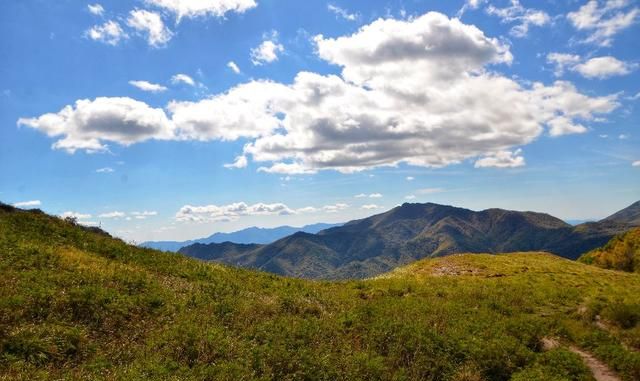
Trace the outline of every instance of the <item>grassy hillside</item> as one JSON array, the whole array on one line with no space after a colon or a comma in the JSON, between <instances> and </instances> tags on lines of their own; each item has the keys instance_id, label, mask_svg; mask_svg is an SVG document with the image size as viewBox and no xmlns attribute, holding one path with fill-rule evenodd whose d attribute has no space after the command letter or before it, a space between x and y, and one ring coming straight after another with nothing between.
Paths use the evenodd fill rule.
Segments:
<instances>
[{"instance_id":1,"label":"grassy hillside","mask_svg":"<svg viewBox=\"0 0 640 381\"><path fill-rule=\"evenodd\" d=\"M618 371L627 380L640 380L640 275L606 270L539 253L503 255L461 255L422 261L368 281L318 282L287 278L202 262L184 257L131 246L95 230L82 228L43 214L1 207L0 218L0 380L98 379L113 380L157 379L188 380L521 380L588 380L592 378L578 355L561 348L543 352L541 338L558 337L565 348L571 344L586 349Z\"/></svg>"},{"instance_id":2,"label":"grassy hillside","mask_svg":"<svg viewBox=\"0 0 640 381\"><path fill-rule=\"evenodd\" d=\"M603 268L619 270L631 272L640 272L640 228L637 228L615 237L603 247L592 251L579 258L582 263L593 264Z\"/></svg>"}]
</instances>

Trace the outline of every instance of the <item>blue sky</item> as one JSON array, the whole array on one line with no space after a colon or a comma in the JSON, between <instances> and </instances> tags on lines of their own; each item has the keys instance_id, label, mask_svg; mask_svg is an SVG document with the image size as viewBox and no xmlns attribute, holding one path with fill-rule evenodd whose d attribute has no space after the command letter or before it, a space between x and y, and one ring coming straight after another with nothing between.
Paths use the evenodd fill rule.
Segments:
<instances>
[{"instance_id":1,"label":"blue sky","mask_svg":"<svg viewBox=\"0 0 640 381\"><path fill-rule=\"evenodd\" d=\"M372 1L158 0L85 2L81 1L2 1L0 20L0 201L63 215L77 215L82 223L97 224L128 240L185 239L252 226L271 226L344 221L380 212L404 202L436 202L477 209L493 207L547 212L565 219L601 218L640 199L640 9L636 1Z\"/></svg>"}]
</instances>

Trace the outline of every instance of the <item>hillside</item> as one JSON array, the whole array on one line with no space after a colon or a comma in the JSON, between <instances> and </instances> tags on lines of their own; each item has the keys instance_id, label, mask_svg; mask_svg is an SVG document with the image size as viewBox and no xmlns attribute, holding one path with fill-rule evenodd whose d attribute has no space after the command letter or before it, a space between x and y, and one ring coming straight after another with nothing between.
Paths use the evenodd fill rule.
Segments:
<instances>
[{"instance_id":1,"label":"hillside","mask_svg":"<svg viewBox=\"0 0 640 381\"><path fill-rule=\"evenodd\" d=\"M591 264L604 268L632 272L640 272L640 228L638 228L616 236L603 247L591 251L582 256L579 260L584 263Z\"/></svg>"},{"instance_id":2,"label":"hillside","mask_svg":"<svg viewBox=\"0 0 640 381\"><path fill-rule=\"evenodd\" d=\"M621 218L573 226L548 214L491 209L478 212L462 208L429 203L425 204L406 203L384 213L346 223L342 226L323 230L317 234L296 233L275 242L248 250L244 247L214 244L185 247L179 252L199 258L214 258L219 262L267 271L282 275L306 278L341 279L370 277L425 257L437 257L461 252L490 253L500 253L516 251L548 251L570 259L576 259L583 253L604 244L615 235L627 230L632 226Z\"/></svg>"},{"instance_id":3,"label":"hillside","mask_svg":"<svg viewBox=\"0 0 640 381\"><path fill-rule=\"evenodd\" d=\"M306 225L301 227L282 226L273 228L266 228L252 227L229 233L215 233L206 238L184 241L149 241L141 243L140 246L164 251L176 252L181 248L190 245L231 242L239 244L267 244L297 232L316 233L322 230L333 227L339 226L342 224L315 223L317 224Z\"/></svg>"},{"instance_id":4,"label":"hillside","mask_svg":"<svg viewBox=\"0 0 640 381\"><path fill-rule=\"evenodd\" d=\"M293 279L194 260L186 257L128 245L97 229L84 228L37 211L23 211L1 205L0 218L0 380L98 379L119 380L147 379L214 380L499 380L592 380L580 356L566 348L578 347L600 359L626 380L640 379L640 275L605 270L545 254L530 253L506 255L459 255L420 261L375 279L333 283ZM544 352L544 338L557 339L561 347Z\"/></svg>"},{"instance_id":5,"label":"hillside","mask_svg":"<svg viewBox=\"0 0 640 381\"><path fill-rule=\"evenodd\" d=\"M640 201L638 201L626 208L604 219L604 221L609 221L613 222L630 224L636 226L640 226Z\"/></svg>"}]
</instances>

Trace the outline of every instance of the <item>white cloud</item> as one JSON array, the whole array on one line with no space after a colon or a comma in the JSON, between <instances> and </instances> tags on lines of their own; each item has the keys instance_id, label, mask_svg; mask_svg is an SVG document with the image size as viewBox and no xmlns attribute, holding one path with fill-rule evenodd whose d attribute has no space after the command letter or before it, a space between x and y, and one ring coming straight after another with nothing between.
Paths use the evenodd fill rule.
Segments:
<instances>
[{"instance_id":1,"label":"white cloud","mask_svg":"<svg viewBox=\"0 0 640 381\"><path fill-rule=\"evenodd\" d=\"M19 208L27 208L36 207L41 205L41 201L39 200L29 200L31 201L26 201L14 203L13 206Z\"/></svg>"},{"instance_id":2,"label":"white cloud","mask_svg":"<svg viewBox=\"0 0 640 381\"><path fill-rule=\"evenodd\" d=\"M349 205L345 203L335 203L337 204L327 205L323 206L323 210L329 213L335 213L339 211L347 209Z\"/></svg>"},{"instance_id":3,"label":"white cloud","mask_svg":"<svg viewBox=\"0 0 640 381\"><path fill-rule=\"evenodd\" d=\"M404 197L406 200L412 200L416 199L416 196L412 194L408 195Z\"/></svg>"},{"instance_id":4,"label":"white cloud","mask_svg":"<svg viewBox=\"0 0 640 381\"><path fill-rule=\"evenodd\" d=\"M547 55L547 62L555 66L554 73L557 76L562 76L566 68L572 68L581 61L581 57L578 55L562 53L552 52Z\"/></svg>"},{"instance_id":5,"label":"white cloud","mask_svg":"<svg viewBox=\"0 0 640 381\"><path fill-rule=\"evenodd\" d=\"M638 161L634 161L632 164L633 167L640 167L640 160Z\"/></svg>"},{"instance_id":6,"label":"white cloud","mask_svg":"<svg viewBox=\"0 0 640 381\"><path fill-rule=\"evenodd\" d=\"M59 113L18 121L54 136L71 135L69 144L55 143L58 148L105 150L104 141L113 141L126 145L152 138L184 140L225 140L248 139L240 156L260 164L258 171L287 175L315 173L320 170L334 170L347 173L385 166L396 166L402 163L424 167L441 167L472 159L492 157L498 152L511 152L536 140L547 131L553 136L587 131L584 125L619 107L618 95L588 96L581 93L569 82L557 81L549 85L540 83L524 84L495 72L494 65L511 64L512 58L509 47L499 40L487 36L476 27L438 13L432 12L409 20L380 19L362 27L353 35L334 38L314 37L319 57L342 68L341 75L323 75L301 71L289 85L268 81L250 81L203 100L192 102L172 102L166 107L171 119L160 109L154 109L139 101L134 108L139 111L134 119L125 112L112 113L115 119L96 125L84 123L91 115L75 118L77 111L69 105ZM100 98L105 104L121 98Z\"/></svg>"},{"instance_id":7,"label":"white cloud","mask_svg":"<svg viewBox=\"0 0 640 381\"><path fill-rule=\"evenodd\" d=\"M579 55L568 54L552 52L547 55L547 62L555 66L554 73L557 76L561 76L566 69L576 72L587 78L592 79L596 78L601 79L628 74L638 66L635 64L627 63L619 60L614 57L610 56L595 57L584 61Z\"/></svg>"},{"instance_id":8,"label":"white cloud","mask_svg":"<svg viewBox=\"0 0 640 381\"><path fill-rule=\"evenodd\" d=\"M85 32L85 36L93 40L102 42L111 45L115 46L122 40L128 38L128 36L121 27L119 23L112 20L107 20L104 24L100 25L96 25L91 28Z\"/></svg>"},{"instance_id":9,"label":"white cloud","mask_svg":"<svg viewBox=\"0 0 640 381\"><path fill-rule=\"evenodd\" d=\"M127 20L127 25L133 28L140 33L146 35L147 41L150 46L157 47L163 46L172 38L173 34L164 24L159 13L136 9L131 11Z\"/></svg>"},{"instance_id":10,"label":"white cloud","mask_svg":"<svg viewBox=\"0 0 640 381\"><path fill-rule=\"evenodd\" d=\"M602 46L610 46L613 40L613 37L621 31L631 26L638 18L640 11L638 7L629 8L628 6L631 2L627 0L611 0L603 1L591 0L576 11L568 13L567 17L575 28L582 31L587 31L591 33L583 42L596 44Z\"/></svg>"},{"instance_id":11,"label":"white cloud","mask_svg":"<svg viewBox=\"0 0 640 381\"><path fill-rule=\"evenodd\" d=\"M277 32L272 32L270 39L265 39L258 47L251 49L250 55L252 63L255 65L261 65L273 62L278 60L278 54L284 52L284 46L277 41L278 36Z\"/></svg>"},{"instance_id":12,"label":"white cloud","mask_svg":"<svg viewBox=\"0 0 640 381\"><path fill-rule=\"evenodd\" d=\"M611 56L604 56L590 59L585 62L575 66L574 70L578 72L587 78L595 78L602 79L614 76L619 76L628 74L637 66L635 65L626 63Z\"/></svg>"},{"instance_id":13,"label":"white cloud","mask_svg":"<svg viewBox=\"0 0 640 381\"><path fill-rule=\"evenodd\" d=\"M117 97L111 98L99 97L92 101L87 99L79 100L72 106L66 106L57 113L48 113L36 118L20 118L17 123L26 126L37 129L52 137L62 137L51 146L55 149L62 149L70 153L80 150L91 152L102 152L107 151L108 147L105 142L113 142L123 145L128 145L150 139L170 139L174 138L171 124L162 109L152 108L146 104L126 97Z\"/></svg>"},{"instance_id":14,"label":"white cloud","mask_svg":"<svg viewBox=\"0 0 640 381\"><path fill-rule=\"evenodd\" d=\"M521 155L521 150L517 149L519 150L513 151L504 151L496 152L494 155L485 157L476 161L474 166L477 168L485 168L489 167L502 168L509 168L520 167L525 165L525 161Z\"/></svg>"},{"instance_id":15,"label":"white cloud","mask_svg":"<svg viewBox=\"0 0 640 381\"><path fill-rule=\"evenodd\" d=\"M467 0L465 3L457 13L456 16L457 18L461 18L468 9L470 9L474 10L479 8L482 3L486 2L486 0Z\"/></svg>"},{"instance_id":16,"label":"white cloud","mask_svg":"<svg viewBox=\"0 0 640 381\"><path fill-rule=\"evenodd\" d=\"M381 206L374 204L366 204L361 206L361 209L369 210L382 208Z\"/></svg>"},{"instance_id":17,"label":"white cloud","mask_svg":"<svg viewBox=\"0 0 640 381\"><path fill-rule=\"evenodd\" d=\"M432 194L445 192L445 190L444 188L440 188L435 187L431 188L425 188L417 190L417 193L422 194Z\"/></svg>"},{"instance_id":18,"label":"white cloud","mask_svg":"<svg viewBox=\"0 0 640 381\"><path fill-rule=\"evenodd\" d=\"M175 75L173 75L170 81L174 84L185 84L191 86L195 86L196 82L189 76L185 74L181 73Z\"/></svg>"},{"instance_id":19,"label":"white cloud","mask_svg":"<svg viewBox=\"0 0 640 381\"><path fill-rule=\"evenodd\" d=\"M625 134L620 134L618 137L619 140L625 140L629 138L629 135Z\"/></svg>"},{"instance_id":20,"label":"white cloud","mask_svg":"<svg viewBox=\"0 0 640 381\"><path fill-rule=\"evenodd\" d=\"M246 157L247 156L238 156L233 163L228 164L224 164L225 169L226 168L244 168L248 165L248 161Z\"/></svg>"},{"instance_id":21,"label":"white cloud","mask_svg":"<svg viewBox=\"0 0 640 381\"><path fill-rule=\"evenodd\" d=\"M240 74L241 70L240 69L236 63L232 61L230 61L227 63L227 67L231 69L234 73L239 74Z\"/></svg>"},{"instance_id":22,"label":"white cloud","mask_svg":"<svg viewBox=\"0 0 640 381\"><path fill-rule=\"evenodd\" d=\"M520 4L519 0L511 0L511 6L504 8L497 8L493 5L489 5L486 10L488 14L497 16L505 23L511 23L515 22L519 23L510 30L510 34L516 37L525 37L528 33L530 26L543 26L547 24L552 20L546 12L538 10L525 8Z\"/></svg>"},{"instance_id":23,"label":"white cloud","mask_svg":"<svg viewBox=\"0 0 640 381\"><path fill-rule=\"evenodd\" d=\"M184 17L190 18L207 16L224 17L226 13L232 12L241 14L257 6L255 0L146 0L146 3L163 8L175 14L176 18L180 21Z\"/></svg>"},{"instance_id":24,"label":"white cloud","mask_svg":"<svg viewBox=\"0 0 640 381\"><path fill-rule=\"evenodd\" d=\"M97 3L92 5L88 3L87 7L89 12L95 15L100 16L104 13L104 9L101 4Z\"/></svg>"},{"instance_id":25,"label":"white cloud","mask_svg":"<svg viewBox=\"0 0 640 381\"><path fill-rule=\"evenodd\" d=\"M286 86L270 82L262 82L258 81L237 86L225 93L203 100L195 102L171 102L167 107L172 115L172 120L180 130L181 138L197 140L235 140L241 137L257 137L269 134L280 126L280 121L275 114L273 103L275 99L279 98L281 93L290 91ZM273 169L272 173L279 173Z\"/></svg>"},{"instance_id":26,"label":"white cloud","mask_svg":"<svg viewBox=\"0 0 640 381\"><path fill-rule=\"evenodd\" d=\"M143 211L141 212L131 212L130 215L134 218L140 220L145 219L148 217L152 216L156 216L158 213L155 211Z\"/></svg>"},{"instance_id":27,"label":"white cloud","mask_svg":"<svg viewBox=\"0 0 640 381\"><path fill-rule=\"evenodd\" d=\"M384 196L380 193L373 193L369 194L361 193L354 196L356 198L381 198Z\"/></svg>"},{"instance_id":28,"label":"white cloud","mask_svg":"<svg viewBox=\"0 0 640 381\"><path fill-rule=\"evenodd\" d=\"M344 9L333 4L329 3L326 8L331 12L335 14L336 16L349 21L354 21L358 20L359 16L357 13L351 13Z\"/></svg>"},{"instance_id":29,"label":"white cloud","mask_svg":"<svg viewBox=\"0 0 640 381\"><path fill-rule=\"evenodd\" d=\"M100 168L95 171L97 173L113 173L114 171L114 169L110 167L103 167L105 168Z\"/></svg>"},{"instance_id":30,"label":"white cloud","mask_svg":"<svg viewBox=\"0 0 640 381\"><path fill-rule=\"evenodd\" d=\"M111 212L103 213L97 216L100 218L104 218L113 219L122 218L126 216L127 215L123 212L115 211Z\"/></svg>"},{"instance_id":31,"label":"white cloud","mask_svg":"<svg viewBox=\"0 0 640 381\"><path fill-rule=\"evenodd\" d=\"M154 93L163 92L167 90L167 87L163 86L159 84L151 83L147 81L139 80L130 80L129 84L143 91L151 92Z\"/></svg>"},{"instance_id":32,"label":"white cloud","mask_svg":"<svg viewBox=\"0 0 640 381\"><path fill-rule=\"evenodd\" d=\"M286 215L293 214L296 212L283 203L274 203L270 204L260 203L249 205L243 202L239 202L222 206L215 205L195 206L187 205L183 206L176 214L176 220L186 222L207 222L235 220L242 216L271 215Z\"/></svg>"},{"instance_id":33,"label":"white cloud","mask_svg":"<svg viewBox=\"0 0 640 381\"><path fill-rule=\"evenodd\" d=\"M413 181L415 178L412 176L407 176L406 179L408 181Z\"/></svg>"},{"instance_id":34,"label":"white cloud","mask_svg":"<svg viewBox=\"0 0 640 381\"><path fill-rule=\"evenodd\" d=\"M92 217L91 214L85 214L77 212L71 211L67 211L59 215L63 218L68 218L68 217L77 219L79 220L88 219Z\"/></svg>"}]
</instances>

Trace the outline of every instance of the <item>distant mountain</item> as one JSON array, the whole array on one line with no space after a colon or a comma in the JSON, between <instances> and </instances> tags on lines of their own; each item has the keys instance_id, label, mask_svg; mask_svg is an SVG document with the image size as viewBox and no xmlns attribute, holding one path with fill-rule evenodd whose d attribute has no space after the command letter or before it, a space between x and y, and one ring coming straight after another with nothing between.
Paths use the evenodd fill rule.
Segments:
<instances>
[{"instance_id":1,"label":"distant mountain","mask_svg":"<svg viewBox=\"0 0 640 381\"><path fill-rule=\"evenodd\" d=\"M181 248L189 245L230 242L241 244L267 244L300 231L310 233L316 233L322 230L333 227L339 226L342 224L337 224L318 223L300 227L282 226L274 228L264 228L252 227L229 233L216 233L208 237L196 240L180 241L150 241L141 243L139 246L165 251L176 252Z\"/></svg>"},{"instance_id":2,"label":"distant mountain","mask_svg":"<svg viewBox=\"0 0 640 381\"><path fill-rule=\"evenodd\" d=\"M632 272L640 272L640 228L637 228L616 236L612 239L603 247L593 250L582 256L579 260L584 263L591 264L604 268Z\"/></svg>"},{"instance_id":3,"label":"distant mountain","mask_svg":"<svg viewBox=\"0 0 640 381\"><path fill-rule=\"evenodd\" d=\"M433 257L465 252L483 252L496 253L518 251L548 251L574 260L583 253L604 244L615 235L625 231L635 224L633 210L636 204L616 214L619 218L581 224L575 227L549 214L491 209L478 212L466 209L429 203L425 204L414 204L406 203L387 212L347 223L342 226L326 229L316 234L298 232L267 245L259 245L254 248L229 244L209 244L183 247L180 252L194 257L210 259L238 266L252 268L295 277L333 279L370 277L425 257Z\"/></svg>"},{"instance_id":4,"label":"distant mountain","mask_svg":"<svg viewBox=\"0 0 640 381\"><path fill-rule=\"evenodd\" d=\"M604 221L614 222L635 225L640 225L640 201L638 201L626 208L604 219Z\"/></svg>"}]
</instances>

